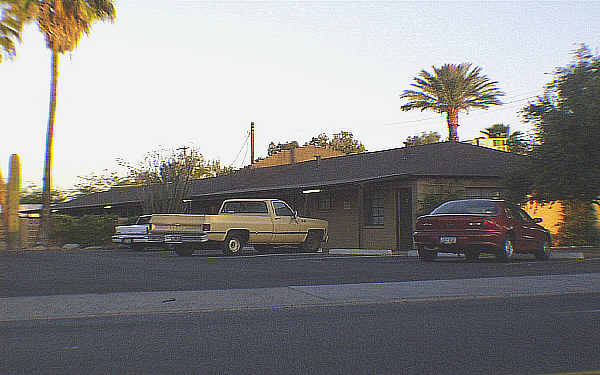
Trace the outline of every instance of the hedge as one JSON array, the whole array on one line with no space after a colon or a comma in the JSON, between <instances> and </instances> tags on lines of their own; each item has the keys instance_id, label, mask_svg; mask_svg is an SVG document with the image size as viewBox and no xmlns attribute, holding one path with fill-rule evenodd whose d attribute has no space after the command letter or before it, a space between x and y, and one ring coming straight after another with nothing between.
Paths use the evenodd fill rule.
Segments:
<instances>
[{"instance_id":1,"label":"hedge","mask_svg":"<svg viewBox=\"0 0 600 375\"><path fill-rule=\"evenodd\" d=\"M85 246L103 245L110 243L117 220L117 216L109 215L85 215L81 217L73 217L66 215L51 215L50 241L62 246L67 243L76 243Z\"/></svg>"}]
</instances>

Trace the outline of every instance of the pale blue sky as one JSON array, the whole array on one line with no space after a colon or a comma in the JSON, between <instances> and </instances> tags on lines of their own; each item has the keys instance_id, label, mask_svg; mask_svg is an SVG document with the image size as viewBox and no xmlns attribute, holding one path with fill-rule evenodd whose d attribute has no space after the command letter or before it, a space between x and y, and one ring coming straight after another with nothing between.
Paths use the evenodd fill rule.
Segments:
<instances>
[{"instance_id":1,"label":"pale blue sky","mask_svg":"<svg viewBox=\"0 0 600 375\"><path fill-rule=\"evenodd\" d=\"M115 24L97 24L72 54L61 55L54 155L54 185L65 190L78 182L77 176L114 168L116 157L136 162L147 152L162 146L196 145L207 159L220 159L224 165L233 163L240 151L252 120L256 125L256 156L265 156L268 143L295 140L303 143L323 131L329 135L344 130L350 131L371 151L401 147L407 136L434 130L447 137L444 117L430 112L401 112L399 96L420 70L448 63L472 62L505 91L505 105L460 116L459 136L463 141L478 136L480 130L497 122L509 123L514 130L528 131L517 112L534 96L540 94L555 68L568 64L579 43L587 43L597 54L600 47L600 1L520 2L222 2L133 0L117 2L117 16ZM0 64L0 99L4 132L0 137L0 169L6 178L10 153L18 153L22 159L24 183L41 183L49 97L50 57L38 29L29 25L15 60ZM249 154L242 150L235 166L249 163Z\"/></svg>"}]
</instances>

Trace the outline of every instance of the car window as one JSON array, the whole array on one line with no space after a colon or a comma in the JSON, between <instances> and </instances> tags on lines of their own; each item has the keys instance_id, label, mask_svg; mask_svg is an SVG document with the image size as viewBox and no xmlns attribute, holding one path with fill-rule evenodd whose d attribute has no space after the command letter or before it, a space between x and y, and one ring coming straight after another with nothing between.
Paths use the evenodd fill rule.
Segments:
<instances>
[{"instance_id":1,"label":"car window","mask_svg":"<svg viewBox=\"0 0 600 375\"><path fill-rule=\"evenodd\" d=\"M137 220L136 224L140 225L145 224L149 224L151 216L147 215L149 216L140 216Z\"/></svg>"},{"instance_id":2,"label":"car window","mask_svg":"<svg viewBox=\"0 0 600 375\"><path fill-rule=\"evenodd\" d=\"M522 209L519 209L519 212L521 216L524 221L533 221L533 220L529 215L527 212Z\"/></svg>"},{"instance_id":3,"label":"car window","mask_svg":"<svg viewBox=\"0 0 600 375\"><path fill-rule=\"evenodd\" d=\"M273 207L275 211L275 215L278 216L293 216L293 212L287 205L282 202L273 202Z\"/></svg>"},{"instance_id":4,"label":"car window","mask_svg":"<svg viewBox=\"0 0 600 375\"><path fill-rule=\"evenodd\" d=\"M453 201L447 202L438 207L431 212L431 214L497 214L497 207L496 203L492 201L480 200L462 200L460 201Z\"/></svg>"}]
</instances>

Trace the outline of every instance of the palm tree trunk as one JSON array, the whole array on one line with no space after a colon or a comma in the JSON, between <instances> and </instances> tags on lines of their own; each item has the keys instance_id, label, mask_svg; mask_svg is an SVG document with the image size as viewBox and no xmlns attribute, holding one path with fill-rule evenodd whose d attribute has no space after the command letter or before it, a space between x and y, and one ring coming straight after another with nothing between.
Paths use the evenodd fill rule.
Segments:
<instances>
[{"instance_id":1,"label":"palm tree trunk","mask_svg":"<svg viewBox=\"0 0 600 375\"><path fill-rule=\"evenodd\" d=\"M39 242L44 245L48 245L50 226L50 213L52 180L51 182L52 169L53 138L56 108L57 86L58 76L58 53L52 49L51 88L46 144L44 172L42 199L41 224L39 234Z\"/></svg>"},{"instance_id":2,"label":"palm tree trunk","mask_svg":"<svg viewBox=\"0 0 600 375\"><path fill-rule=\"evenodd\" d=\"M449 141L453 142L457 142L459 139L457 134L458 120L458 111L451 111L453 110L446 112L447 118L447 125L449 133Z\"/></svg>"}]
</instances>

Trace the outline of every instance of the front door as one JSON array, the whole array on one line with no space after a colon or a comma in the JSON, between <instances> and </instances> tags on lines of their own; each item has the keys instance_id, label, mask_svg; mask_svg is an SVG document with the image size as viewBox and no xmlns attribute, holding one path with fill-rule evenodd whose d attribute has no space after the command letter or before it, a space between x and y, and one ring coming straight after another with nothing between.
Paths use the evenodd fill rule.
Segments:
<instances>
[{"instance_id":1,"label":"front door","mask_svg":"<svg viewBox=\"0 0 600 375\"><path fill-rule=\"evenodd\" d=\"M274 242L280 244L293 244L302 242L304 238L305 234L300 231L300 226L292 210L283 202L275 201L273 202L274 216Z\"/></svg>"},{"instance_id":2,"label":"front door","mask_svg":"<svg viewBox=\"0 0 600 375\"><path fill-rule=\"evenodd\" d=\"M413 216L412 199L412 190L408 188L398 190L396 195L397 207L397 244L398 250L408 250L412 249Z\"/></svg>"}]
</instances>

